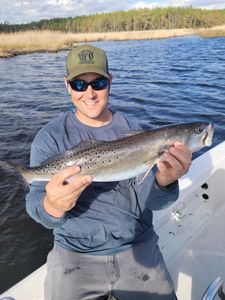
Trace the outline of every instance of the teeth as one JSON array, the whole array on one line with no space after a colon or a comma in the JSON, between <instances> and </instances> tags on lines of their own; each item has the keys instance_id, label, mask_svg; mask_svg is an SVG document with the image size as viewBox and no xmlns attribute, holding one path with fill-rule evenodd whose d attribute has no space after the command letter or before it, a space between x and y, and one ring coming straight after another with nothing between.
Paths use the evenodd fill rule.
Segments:
<instances>
[{"instance_id":1,"label":"teeth","mask_svg":"<svg viewBox=\"0 0 225 300\"><path fill-rule=\"evenodd\" d=\"M84 101L85 104L92 105L98 103L95 101Z\"/></svg>"}]
</instances>

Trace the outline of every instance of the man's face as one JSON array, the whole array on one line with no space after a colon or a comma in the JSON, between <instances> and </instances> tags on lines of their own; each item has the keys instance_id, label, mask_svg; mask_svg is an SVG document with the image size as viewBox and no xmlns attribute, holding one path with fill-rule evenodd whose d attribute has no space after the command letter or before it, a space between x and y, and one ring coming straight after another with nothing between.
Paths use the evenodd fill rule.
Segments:
<instances>
[{"instance_id":1,"label":"man's face","mask_svg":"<svg viewBox=\"0 0 225 300\"><path fill-rule=\"evenodd\" d=\"M68 91L71 96L72 101L77 109L76 114L77 118L82 122L88 125L93 126L98 126L97 123L101 122L105 117L107 113L107 107L109 94L109 90L111 82L111 76L108 84L103 90L94 90L90 84L85 91L79 91L73 90L69 83L68 87ZM87 82L92 82L92 81L102 77L101 75L94 73L87 73L76 77L75 80L83 80Z\"/></svg>"}]
</instances>

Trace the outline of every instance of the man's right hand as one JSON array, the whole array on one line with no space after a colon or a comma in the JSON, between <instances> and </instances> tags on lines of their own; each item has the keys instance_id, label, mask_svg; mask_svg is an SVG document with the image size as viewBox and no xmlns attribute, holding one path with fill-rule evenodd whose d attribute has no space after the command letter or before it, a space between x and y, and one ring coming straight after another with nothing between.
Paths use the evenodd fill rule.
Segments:
<instances>
[{"instance_id":1,"label":"man's right hand","mask_svg":"<svg viewBox=\"0 0 225 300\"><path fill-rule=\"evenodd\" d=\"M51 180L46 186L46 195L44 199L44 208L48 214L54 217L61 217L68 211L74 207L80 195L87 186L91 184L92 180L92 177L88 175L78 177L72 181L66 184L65 183L68 178L80 172L80 166L74 166L76 167L71 167L60 172L53 176Z\"/></svg>"}]
</instances>

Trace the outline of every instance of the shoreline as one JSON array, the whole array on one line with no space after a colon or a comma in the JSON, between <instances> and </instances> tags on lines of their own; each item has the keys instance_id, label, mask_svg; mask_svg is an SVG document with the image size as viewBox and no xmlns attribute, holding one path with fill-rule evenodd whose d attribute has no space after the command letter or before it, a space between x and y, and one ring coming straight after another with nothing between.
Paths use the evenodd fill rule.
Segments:
<instances>
[{"instance_id":1,"label":"shoreline","mask_svg":"<svg viewBox=\"0 0 225 300\"><path fill-rule=\"evenodd\" d=\"M37 52L56 52L69 49L77 44L99 41L114 41L137 40L147 40L171 38L187 36L196 35L206 38L219 37L225 37L225 25L209 28L191 29L178 29L139 31L116 32L94 33L67 33L56 31L51 31L47 30L43 31L30 31L11 33L0 33L0 58L7 58L19 55L29 54Z\"/></svg>"}]
</instances>

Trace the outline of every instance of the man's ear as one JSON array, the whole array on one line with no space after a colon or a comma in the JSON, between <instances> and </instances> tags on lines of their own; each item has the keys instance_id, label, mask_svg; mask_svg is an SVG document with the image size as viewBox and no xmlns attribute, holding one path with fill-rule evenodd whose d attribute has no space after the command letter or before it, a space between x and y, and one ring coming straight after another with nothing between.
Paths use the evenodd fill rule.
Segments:
<instances>
[{"instance_id":1,"label":"man's ear","mask_svg":"<svg viewBox=\"0 0 225 300\"><path fill-rule=\"evenodd\" d=\"M66 87L68 95L69 94L70 96L70 87L68 83L68 81L66 77L64 77L64 83Z\"/></svg>"},{"instance_id":2,"label":"man's ear","mask_svg":"<svg viewBox=\"0 0 225 300\"><path fill-rule=\"evenodd\" d=\"M64 83L67 89L68 85L68 82L66 77L64 77Z\"/></svg>"}]
</instances>

